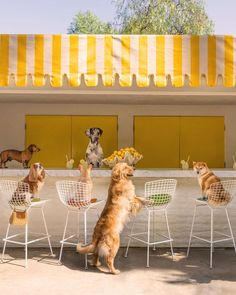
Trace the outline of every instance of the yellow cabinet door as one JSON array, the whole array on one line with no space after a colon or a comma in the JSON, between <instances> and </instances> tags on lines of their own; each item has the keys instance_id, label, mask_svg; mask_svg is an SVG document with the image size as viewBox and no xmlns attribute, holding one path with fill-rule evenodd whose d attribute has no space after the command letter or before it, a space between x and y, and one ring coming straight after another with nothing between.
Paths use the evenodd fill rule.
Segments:
<instances>
[{"instance_id":1,"label":"yellow cabinet door","mask_svg":"<svg viewBox=\"0 0 236 295\"><path fill-rule=\"evenodd\" d=\"M138 116L134 118L134 145L138 152L143 153L143 158L137 165L137 167L144 168L175 168L179 167L179 123L180 117L160 117L142 116Z\"/></svg>"},{"instance_id":2,"label":"yellow cabinet door","mask_svg":"<svg viewBox=\"0 0 236 295\"><path fill-rule=\"evenodd\" d=\"M188 155L190 155L190 163L192 166L192 161L202 161L207 162L208 166L212 168L219 167L217 168L224 167L224 117L207 117L202 116L198 117L181 117L180 124L181 125L180 130L180 159L187 159Z\"/></svg>"},{"instance_id":3,"label":"yellow cabinet door","mask_svg":"<svg viewBox=\"0 0 236 295\"><path fill-rule=\"evenodd\" d=\"M105 157L109 156L113 151L117 149L118 145L118 120L116 116L72 116L72 156L75 161L75 164L78 165L80 159L85 159L85 155L87 147L89 142L89 138L85 135L85 131L89 128L97 127L102 129L103 133L100 139L100 143L102 147L103 151Z\"/></svg>"},{"instance_id":4,"label":"yellow cabinet door","mask_svg":"<svg viewBox=\"0 0 236 295\"><path fill-rule=\"evenodd\" d=\"M71 156L71 116L37 116L39 115L31 116L26 116L26 145L32 144L36 144L41 150L40 152L34 154L31 162L41 162L44 167L57 168L61 168L65 167L66 163L66 155Z\"/></svg>"}]
</instances>

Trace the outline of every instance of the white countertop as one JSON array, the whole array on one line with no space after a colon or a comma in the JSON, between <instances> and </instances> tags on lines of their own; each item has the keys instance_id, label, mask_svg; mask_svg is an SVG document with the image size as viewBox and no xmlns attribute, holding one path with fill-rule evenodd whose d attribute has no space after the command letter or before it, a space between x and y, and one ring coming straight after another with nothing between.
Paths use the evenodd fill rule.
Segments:
<instances>
[{"instance_id":1,"label":"white countertop","mask_svg":"<svg viewBox=\"0 0 236 295\"><path fill-rule=\"evenodd\" d=\"M196 173L191 169L187 170L177 169L136 169L134 175L134 177L173 177L179 178L197 177ZM80 172L76 169L46 169L46 175L53 177L78 177ZM12 177L16 176L22 177L28 175L28 169L11 169L0 169L0 177ZM217 176L221 177L225 177L236 178L236 170L225 168L227 169L213 169L213 171ZM111 173L111 169L93 169L92 172L92 177L110 177Z\"/></svg>"}]
</instances>

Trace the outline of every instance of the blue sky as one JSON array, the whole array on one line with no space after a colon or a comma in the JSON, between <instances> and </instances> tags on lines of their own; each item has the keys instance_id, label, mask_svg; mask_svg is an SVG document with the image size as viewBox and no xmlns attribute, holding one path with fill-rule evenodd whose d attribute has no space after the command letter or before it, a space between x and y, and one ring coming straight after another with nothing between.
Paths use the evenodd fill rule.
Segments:
<instances>
[{"instance_id":1,"label":"blue sky","mask_svg":"<svg viewBox=\"0 0 236 295\"><path fill-rule=\"evenodd\" d=\"M101 18L106 21L112 21L114 14L114 8L110 0L7 0L0 0L0 10L1 14L0 21L0 33L46 33L50 34L55 33L65 33L76 12L81 11L91 10ZM236 8L236 0L206 0L206 7L209 15L215 23L215 34L232 34L236 35L236 18L235 14Z\"/></svg>"}]
</instances>

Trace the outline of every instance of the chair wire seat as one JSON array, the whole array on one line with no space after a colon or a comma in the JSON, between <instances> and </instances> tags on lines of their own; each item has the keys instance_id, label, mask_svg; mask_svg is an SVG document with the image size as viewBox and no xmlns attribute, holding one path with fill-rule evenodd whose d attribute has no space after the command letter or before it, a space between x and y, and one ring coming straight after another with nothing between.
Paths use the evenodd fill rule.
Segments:
<instances>
[{"instance_id":1,"label":"chair wire seat","mask_svg":"<svg viewBox=\"0 0 236 295\"><path fill-rule=\"evenodd\" d=\"M25 229L24 233L20 233L13 235L9 236L9 231L11 225L9 220L5 238L3 239L4 243L2 255L2 261L3 263L6 246L7 243L11 243L21 245L25 247L25 267L29 266L28 265L28 245L35 242L42 240L47 239L49 246L51 255L54 256L50 240L50 235L49 235L45 217L44 212L44 207L48 200L44 200L36 202L31 201L34 194L30 193L30 188L27 183L10 180L0 180L0 191L5 195L8 200L8 203L13 214L14 211L19 212L26 211L28 214L31 209L40 209L42 215L43 225L44 225L45 233L31 233L38 237L29 241L29 236L30 232L28 230L28 218L24 224ZM22 235L26 236L24 242L20 242L14 239L15 238Z\"/></svg>"},{"instance_id":2,"label":"chair wire seat","mask_svg":"<svg viewBox=\"0 0 236 295\"><path fill-rule=\"evenodd\" d=\"M78 230L79 228L79 217L81 213L83 215L84 231L84 244L88 243L87 242L87 212L91 209L97 209L97 206L104 202L103 200L92 202L91 193L91 185L83 182L74 181L66 180L56 181L56 187L58 194L59 198L63 205L67 207L67 213L62 240L60 242L61 246L58 263L61 263L62 254L64 245L76 246L79 242L75 243L70 240L75 237L76 233L66 237L66 235L70 213L78 213ZM88 269L87 254L85 256L85 269ZM99 216L98 211L97 211L97 215ZM79 236L79 229L78 234Z\"/></svg>"},{"instance_id":3,"label":"chair wire seat","mask_svg":"<svg viewBox=\"0 0 236 295\"><path fill-rule=\"evenodd\" d=\"M147 232L133 232L134 226L136 219L134 216L133 221L131 227L131 231L128 236L129 238L125 255L127 258L130 244L132 239L147 245L147 262L146 266L149 267L149 251L150 246L153 246L153 250L155 250L156 245L163 243L170 243L172 258L174 255L172 243L173 239L171 237L167 213L167 209L174 197L177 183L176 179L160 179L162 180L157 180L146 182L144 187L145 195L146 200L148 200L147 205L143 208L147 210L146 211L148 216L147 225ZM164 235L156 232L156 224L155 217L158 212L164 212L167 229L168 234ZM151 218L152 220L152 242L150 236L151 226ZM163 239L158 241L156 238L157 235L161 236ZM147 235L147 239L143 239L139 236Z\"/></svg>"},{"instance_id":4,"label":"chair wire seat","mask_svg":"<svg viewBox=\"0 0 236 295\"><path fill-rule=\"evenodd\" d=\"M189 255L192 239L193 238L206 242L210 244L210 268L212 268L213 260L213 256L214 244L222 242L232 240L234 248L236 254L236 247L232 229L230 220L228 212L228 206L232 201L236 193L236 180L226 180L219 182L213 183L207 191L206 196L201 198L195 199L195 204L191 227L190 234L189 242L187 252L187 258ZM206 205L210 210L210 215L211 219L210 224L210 239L204 238L200 236L193 233L197 210L197 208L205 207ZM220 209L225 211L226 216L230 234L222 233L223 232L214 231L214 211ZM219 239L214 239L214 233L216 233L223 237Z\"/></svg>"}]
</instances>

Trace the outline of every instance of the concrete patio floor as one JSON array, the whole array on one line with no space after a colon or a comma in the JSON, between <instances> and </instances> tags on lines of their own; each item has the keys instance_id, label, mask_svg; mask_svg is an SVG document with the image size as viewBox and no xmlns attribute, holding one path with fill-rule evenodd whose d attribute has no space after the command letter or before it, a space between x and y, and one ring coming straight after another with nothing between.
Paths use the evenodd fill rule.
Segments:
<instances>
[{"instance_id":1,"label":"concrete patio floor","mask_svg":"<svg viewBox=\"0 0 236 295\"><path fill-rule=\"evenodd\" d=\"M65 249L63 256L62 265L57 265L57 258L52 258L47 256L48 250L35 248L29 249L29 266L26 270L24 267L23 250L18 248L16 249L8 248L6 257L10 260L0 265L0 295L15 295L62 295L79 294L83 295L92 294L113 294L111 295L133 294L137 295L142 294L194 295L209 294L219 295L236 294L236 256L233 249L229 249L219 248L215 250L212 270L209 269L209 250L206 248L192 248L188 259L185 258L186 249L175 249L176 256L173 262L166 249L161 249L151 253L150 262L151 266L148 270L145 266L146 260L146 252L144 248L131 248L127 259L123 257L124 252L124 248L121 248L116 259L116 267L121 270L121 275L111 275L107 273L107 269L103 266L100 270L90 266L88 270L84 270L84 257L76 253L71 249ZM59 250L55 248L55 253L58 255Z\"/></svg>"}]
</instances>

